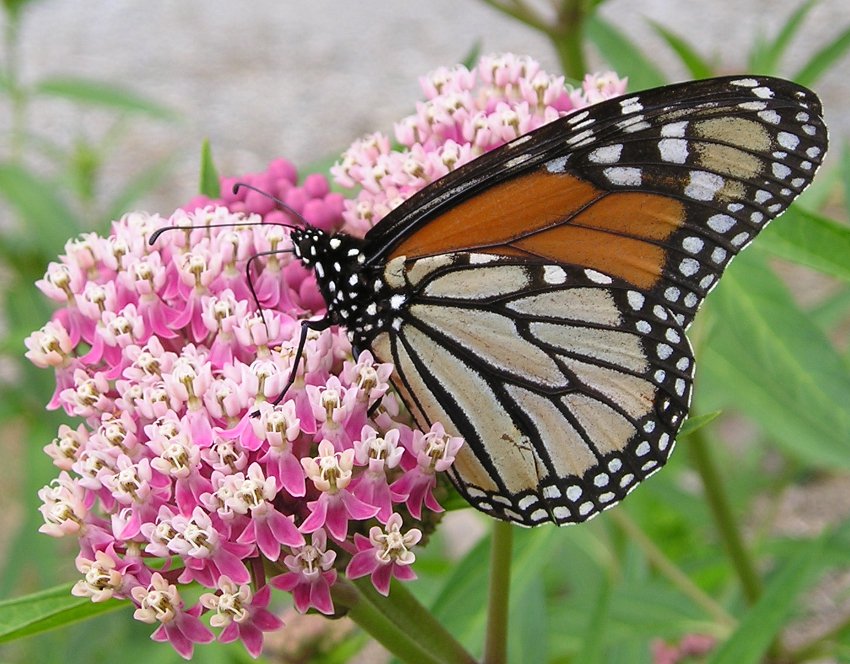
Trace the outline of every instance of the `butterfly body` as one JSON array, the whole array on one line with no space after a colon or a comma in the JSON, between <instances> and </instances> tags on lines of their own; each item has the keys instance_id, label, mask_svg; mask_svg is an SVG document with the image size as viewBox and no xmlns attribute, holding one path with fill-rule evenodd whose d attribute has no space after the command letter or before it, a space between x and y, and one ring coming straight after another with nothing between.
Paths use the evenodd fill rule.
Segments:
<instances>
[{"instance_id":1,"label":"butterfly body","mask_svg":"<svg viewBox=\"0 0 850 664\"><path fill-rule=\"evenodd\" d=\"M329 314L313 326L343 325L356 350L370 349L379 360L394 363L393 385L420 427L442 422L449 433L466 438L451 472L456 486L472 505L494 516L526 525L579 523L615 504L666 461L689 406L695 362L684 331L731 259L810 182L827 146L818 99L806 89L774 78L732 77L674 85L604 102L558 120L470 162L420 191L379 222L362 240L306 228L291 231L296 257L314 271Z\"/></svg>"}]
</instances>

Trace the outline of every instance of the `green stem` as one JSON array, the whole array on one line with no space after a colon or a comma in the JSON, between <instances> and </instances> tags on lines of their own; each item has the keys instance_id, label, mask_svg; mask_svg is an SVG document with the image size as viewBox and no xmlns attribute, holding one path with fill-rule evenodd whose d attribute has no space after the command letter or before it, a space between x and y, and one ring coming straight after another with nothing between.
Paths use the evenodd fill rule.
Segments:
<instances>
[{"instance_id":1,"label":"green stem","mask_svg":"<svg viewBox=\"0 0 850 664\"><path fill-rule=\"evenodd\" d=\"M20 80L18 52L20 29L20 17L23 10L11 10L6 12L7 16L4 37L5 67L5 75L7 82L11 107L11 153L12 161L19 162L22 158L25 135L26 111L27 95L25 89L21 87Z\"/></svg>"},{"instance_id":2,"label":"green stem","mask_svg":"<svg viewBox=\"0 0 850 664\"><path fill-rule=\"evenodd\" d=\"M512 555L513 526L509 523L500 521L493 521L491 550L490 582L485 646L483 664L504 664L507 660L507 647L510 571Z\"/></svg>"},{"instance_id":3,"label":"green stem","mask_svg":"<svg viewBox=\"0 0 850 664\"><path fill-rule=\"evenodd\" d=\"M559 58L562 70L567 77L580 81L585 76L586 66L583 50L583 33L584 23L587 17L583 0L563 0L558 12L556 23L546 32L551 40Z\"/></svg>"},{"instance_id":4,"label":"green stem","mask_svg":"<svg viewBox=\"0 0 850 664\"><path fill-rule=\"evenodd\" d=\"M697 586L693 582L679 567L675 565L623 510L615 509L609 513L609 518L625 533L627 537L641 549L649 561L661 575L665 577L686 596L703 609L719 623L730 628L736 625L736 619L719 604Z\"/></svg>"},{"instance_id":5,"label":"green stem","mask_svg":"<svg viewBox=\"0 0 850 664\"><path fill-rule=\"evenodd\" d=\"M332 589L332 595L335 605L348 608L348 616L359 625L390 652L403 661L415 664L444 664L443 660L439 659L416 641L411 638L369 600L356 585L345 579L339 579Z\"/></svg>"},{"instance_id":6,"label":"green stem","mask_svg":"<svg viewBox=\"0 0 850 664\"><path fill-rule=\"evenodd\" d=\"M736 520L723 487L721 478L714 461L711 456L707 441L704 435L704 429L698 429L688 439L687 446L690 451L694 465L701 478L707 500L717 528L731 559L734 568L739 578L745 598L750 605L754 604L760 596L762 591L761 581L756 571L755 566L744 544L739 525Z\"/></svg>"},{"instance_id":7,"label":"green stem","mask_svg":"<svg viewBox=\"0 0 850 664\"><path fill-rule=\"evenodd\" d=\"M546 23L535 11L528 7L520 0L513 0L513 2L507 3L500 0L483 0L485 4L538 31L548 34L549 27Z\"/></svg>"},{"instance_id":8,"label":"green stem","mask_svg":"<svg viewBox=\"0 0 850 664\"><path fill-rule=\"evenodd\" d=\"M354 582L360 591L373 605L402 630L443 662L455 664L474 664L475 660L444 626L436 620L433 614L410 593L403 583L393 581L389 596L385 597L377 592L367 577Z\"/></svg>"}]
</instances>

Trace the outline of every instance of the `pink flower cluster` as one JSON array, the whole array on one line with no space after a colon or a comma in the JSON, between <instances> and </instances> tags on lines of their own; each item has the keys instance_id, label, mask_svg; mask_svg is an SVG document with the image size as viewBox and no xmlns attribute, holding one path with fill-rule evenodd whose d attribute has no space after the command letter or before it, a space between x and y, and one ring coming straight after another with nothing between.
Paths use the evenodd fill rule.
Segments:
<instances>
[{"instance_id":1,"label":"pink flower cluster","mask_svg":"<svg viewBox=\"0 0 850 664\"><path fill-rule=\"evenodd\" d=\"M412 429L388 386L392 365L376 363L367 351L355 358L342 330L310 331L300 363L294 364L302 320L324 310L313 276L292 259L287 231L275 223L285 217L250 190L215 201L196 201L168 218L134 212L114 223L109 237L88 234L71 241L37 286L61 307L50 322L26 340L28 358L37 365L55 369L57 387L49 405L83 421L75 427L64 424L46 450L61 472L41 493L44 534L79 538L78 568L84 576L73 592L99 602L113 597L133 600L137 619L159 625L152 638L170 642L184 658L215 636L200 618L205 612L220 641L241 640L252 655L260 654L263 633L283 623L268 610L271 586L291 592L297 609L334 613L331 591L341 572L351 579L370 574L378 591L387 594L391 578L412 579L413 546L421 537L420 529L404 527L399 509L419 520L423 509L441 510L433 496L438 473L449 466L462 440L447 436L440 425L425 433ZM265 172L243 180L277 194L307 220L329 231L341 227L342 197L329 192L325 177L312 175L298 186L292 166L279 159ZM211 590L195 606L185 606L180 587L194 581ZM147 242L156 229L169 226L193 227L162 234L152 247ZM294 367L298 377L282 402L274 406ZM258 311L247 277L246 265L261 307ZM264 569L280 570L266 583Z\"/></svg>"},{"instance_id":2,"label":"pink flower cluster","mask_svg":"<svg viewBox=\"0 0 850 664\"><path fill-rule=\"evenodd\" d=\"M79 538L78 570L84 575L72 592L99 602L114 596L135 602L137 619L159 625L151 638L170 642L183 657L191 657L194 645L216 638L200 616L206 614L220 641L241 640L252 655L259 655L264 633L283 624L268 608L272 587L291 593L296 609L334 613L333 589L341 580L369 576L377 591L387 595L392 577L409 580L421 531L406 524L441 510L434 496L438 473L448 470L462 442L437 424L428 433L412 429L387 383L393 369L365 352L355 358L342 331L309 332L301 361L295 359L302 319L322 314L325 306L311 274L293 259L285 223L297 223L292 214L255 190L230 191L235 180L223 178L221 199L196 198L168 218L135 212L114 223L108 238L89 233L71 241L37 286L61 307L50 322L27 338L27 357L38 366L55 369L57 388L49 404L83 420L75 427L64 425L46 450L61 472L41 493L44 534ZM293 165L280 158L264 171L237 179L277 198L308 223L324 230L361 235L411 194L469 160L570 111L623 92L625 83L612 74L589 76L574 90L527 57L484 56L476 68L439 69L421 81L426 100L395 128L401 150L391 150L389 138L379 133L356 142L332 171L340 185L360 188L351 200L331 192L324 175L308 175L299 185ZM211 590L187 608L180 587L193 581ZM157 229L169 226L191 227L162 234L152 247L147 242ZM295 369L296 381L279 404L274 404ZM280 571L265 582L267 569Z\"/></svg>"},{"instance_id":3,"label":"pink flower cluster","mask_svg":"<svg viewBox=\"0 0 850 664\"><path fill-rule=\"evenodd\" d=\"M344 215L349 229L364 233L391 210L425 186L478 156L575 110L624 93L627 81L610 72L587 75L579 88L565 84L565 77L548 74L531 57L504 54L483 56L472 71L461 65L450 68L440 68L419 80L426 100L417 104L416 112L395 125L395 139L402 149L393 149L391 139L383 133L374 133L355 142L331 170L336 182L343 186L361 188L356 198L345 201Z\"/></svg>"}]
</instances>

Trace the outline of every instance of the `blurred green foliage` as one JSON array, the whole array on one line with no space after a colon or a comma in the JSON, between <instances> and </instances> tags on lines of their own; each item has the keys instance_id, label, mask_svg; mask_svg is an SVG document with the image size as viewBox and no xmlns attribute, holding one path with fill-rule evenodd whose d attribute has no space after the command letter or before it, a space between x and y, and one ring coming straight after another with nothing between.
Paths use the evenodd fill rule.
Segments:
<instances>
[{"instance_id":1,"label":"blurred green foliage","mask_svg":"<svg viewBox=\"0 0 850 664\"><path fill-rule=\"evenodd\" d=\"M850 616L831 616L819 632L790 643L786 635L811 615L805 598L830 574L850 569L850 520L835 520L818 535L785 536L776 526L782 498L792 487L804 491L850 475L850 366L846 329L850 316L850 229L846 223L850 188L850 150L846 149L802 199L734 263L706 305L692 334L700 364L694 414L679 446L705 452L705 459L680 450L665 469L620 507L585 525L566 529L547 527L516 532L510 598L510 662L651 662L651 641L677 642L686 634L710 635L719 645L704 660L711 663L801 662L817 657L850 662ZM0 348L8 358L22 355L22 338L49 318L49 309L31 285L69 236L117 215L165 171L159 163L133 178L116 200L99 200L98 177L126 125L142 117L171 122L173 114L156 103L110 84L73 78L51 79L24 86L12 56L0 78L0 94L13 119L12 154L0 160L0 194L22 223L0 240L0 262L11 275L1 303L9 324ZM178 661L168 647L148 642L149 627L131 621L127 607L96 606L69 596L67 586L0 603L0 642L39 632L40 636L7 644L3 661L64 661L69 651L80 661L137 660ZM40 447L54 435L57 419L42 408L52 389L48 373L19 364L19 374L0 397L0 419L6 431L18 431L26 475L19 484L27 516L7 551L1 582L4 597L41 590L69 577L72 551L35 533L38 523L34 493L51 475ZM550 37L567 76L581 78L589 45L636 90L666 83L666 76L649 55L597 12L601 0L559 0L552 20L521 0L484 0L488 4ZM414 592L470 651L480 657L486 622L488 536L457 560L441 531L418 556ZM850 28L842 31L801 64L783 66L784 57L817 1L802 2L774 35L757 35L740 67L750 72L786 76L813 87L850 49ZM80 137L70 150L44 144L26 125L31 106L51 97L113 113L116 123L96 140ZM694 78L714 75L717 64L667 27L651 26ZM777 266L791 263L818 272L830 283L829 296L803 305ZM5 0L7 53L14 55L17 26L25 14L26 0ZM360 633L312 658L315 662L343 662L367 642ZM243 661L243 649L207 646L203 661ZM723 440L729 422L743 415L755 425L745 439ZM208 145L203 148L202 189L214 187L217 180ZM29 165L33 154L47 155L56 169L47 175ZM712 471L720 478L715 487L705 484ZM757 576L747 592L746 568Z\"/></svg>"}]
</instances>

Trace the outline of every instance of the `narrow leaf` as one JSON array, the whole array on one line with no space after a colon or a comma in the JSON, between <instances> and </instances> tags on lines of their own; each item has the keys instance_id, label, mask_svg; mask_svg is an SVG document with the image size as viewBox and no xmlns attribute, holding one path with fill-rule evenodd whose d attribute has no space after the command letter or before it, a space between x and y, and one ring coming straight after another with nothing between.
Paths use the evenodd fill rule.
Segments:
<instances>
[{"instance_id":1,"label":"narrow leaf","mask_svg":"<svg viewBox=\"0 0 850 664\"><path fill-rule=\"evenodd\" d=\"M0 602L0 643L40 633L89 618L96 615L128 607L128 603L113 601L94 603L87 598L74 597L70 593L70 586L63 585L30 595Z\"/></svg>"},{"instance_id":2,"label":"narrow leaf","mask_svg":"<svg viewBox=\"0 0 850 664\"><path fill-rule=\"evenodd\" d=\"M773 41L769 43L764 43L750 59L751 72L769 75L776 73L778 63L793 38L799 30L805 17L818 0L808 0L802 4L786 21Z\"/></svg>"},{"instance_id":3,"label":"narrow leaf","mask_svg":"<svg viewBox=\"0 0 850 664\"><path fill-rule=\"evenodd\" d=\"M709 303L718 322L702 353L700 379L701 399L705 410L732 403L760 423L785 450L810 463L829 468L850 468L850 413L846 406L850 401L850 377L847 366L821 330L796 305L785 287L766 265L763 252L753 247L730 267L717 291L710 296Z\"/></svg>"},{"instance_id":4,"label":"narrow leaf","mask_svg":"<svg viewBox=\"0 0 850 664\"><path fill-rule=\"evenodd\" d=\"M846 211L850 211L850 142L845 142L841 156L840 173L844 199L844 208Z\"/></svg>"},{"instance_id":5,"label":"narrow leaf","mask_svg":"<svg viewBox=\"0 0 850 664\"><path fill-rule=\"evenodd\" d=\"M33 245L43 244L45 239L49 240L47 248L58 250L67 238L80 231L81 223L56 193L56 187L51 183L21 166L10 164L0 164L0 193L19 214L23 223L22 232L18 235L25 240L29 238Z\"/></svg>"},{"instance_id":6,"label":"narrow leaf","mask_svg":"<svg viewBox=\"0 0 850 664\"><path fill-rule=\"evenodd\" d=\"M105 108L130 113L138 113L164 120L176 120L177 114L174 110L144 97L135 92L116 84L74 77L56 77L43 80L35 86L35 92L42 94L61 98L80 104Z\"/></svg>"},{"instance_id":7,"label":"narrow leaf","mask_svg":"<svg viewBox=\"0 0 850 664\"><path fill-rule=\"evenodd\" d=\"M839 291L819 302L816 306L809 310L809 314L814 321L823 329L828 331L845 319L850 311L850 286L846 286Z\"/></svg>"},{"instance_id":8,"label":"narrow leaf","mask_svg":"<svg viewBox=\"0 0 850 664\"><path fill-rule=\"evenodd\" d=\"M688 417L678 434L678 438L683 438L691 434L705 426L719 416L722 412L720 409L712 412L701 415Z\"/></svg>"},{"instance_id":9,"label":"narrow leaf","mask_svg":"<svg viewBox=\"0 0 850 664\"><path fill-rule=\"evenodd\" d=\"M842 57L850 47L850 28L847 28L832 41L820 50L791 78L803 86L811 86L815 84L822 74L830 68L832 64Z\"/></svg>"},{"instance_id":10,"label":"narrow leaf","mask_svg":"<svg viewBox=\"0 0 850 664\"><path fill-rule=\"evenodd\" d=\"M708 664L758 664L763 661L771 645L795 607L799 594L812 582L813 561L819 560L823 545L823 541L820 537L784 564L778 572L774 575L761 598L745 615L732 635L708 660Z\"/></svg>"},{"instance_id":11,"label":"narrow leaf","mask_svg":"<svg viewBox=\"0 0 850 664\"><path fill-rule=\"evenodd\" d=\"M211 146L208 139L204 139L202 146L200 175L199 190L201 194L211 199L215 199L219 198L221 193L219 176L213 159Z\"/></svg>"},{"instance_id":12,"label":"narrow leaf","mask_svg":"<svg viewBox=\"0 0 850 664\"><path fill-rule=\"evenodd\" d=\"M814 213L804 210L798 206L792 206L777 223L771 225L761 236L761 247L781 257L846 280L850 280L850 227Z\"/></svg>"},{"instance_id":13,"label":"narrow leaf","mask_svg":"<svg viewBox=\"0 0 850 664\"><path fill-rule=\"evenodd\" d=\"M678 56L689 72L694 79L710 78L713 74L713 69L709 62L704 59L695 49L682 38L658 23L650 20L650 24L654 30Z\"/></svg>"},{"instance_id":14,"label":"narrow leaf","mask_svg":"<svg viewBox=\"0 0 850 664\"><path fill-rule=\"evenodd\" d=\"M542 576L538 575L530 580L524 590L515 596L514 610L510 620L511 632L508 642L509 654L509 661L544 662L548 661L548 633L549 629L546 602L546 594Z\"/></svg>"},{"instance_id":15,"label":"narrow leaf","mask_svg":"<svg viewBox=\"0 0 850 664\"><path fill-rule=\"evenodd\" d=\"M662 72L621 32L594 13L585 23L585 34L597 47L608 64L622 76L629 76L629 90L641 90L660 86L666 84L666 79Z\"/></svg>"}]
</instances>

